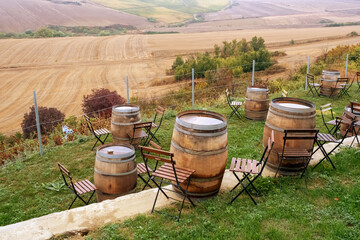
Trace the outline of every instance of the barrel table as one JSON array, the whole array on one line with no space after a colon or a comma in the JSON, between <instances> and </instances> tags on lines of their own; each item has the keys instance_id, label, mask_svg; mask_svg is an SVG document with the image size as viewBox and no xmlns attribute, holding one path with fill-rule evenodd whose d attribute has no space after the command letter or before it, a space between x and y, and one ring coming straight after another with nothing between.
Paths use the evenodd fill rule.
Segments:
<instances>
[{"instance_id":1,"label":"barrel table","mask_svg":"<svg viewBox=\"0 0 360 240\"><path fill-rule=\"evenodd\" d=\"M116 105L112 107L111 128L111 130L113 138L113 142L119 144L130 144L130 139L127 133L133 131L133 127L135 123L140 123L141 121L140 109L138 106L131 104L123 104L121 105Z\"/></svg>"},{"instance_id":2,"label":"barrel table","mask_svg":"<svg viewBox=\"0 0 360 240\"><path fill-rule=\"evenodd\" d=\"M332 90L331 88L335 88L336 86L337 79L340 78L340 72L336 70L324 70L322 71L321 82L320 91L321 95L328 96L332 95L333 96L337 96L339 90L335 90L332 94Z\"/></svg>"},{"instance_id":3,"label":"barrel table","mask_svg":"<svg viewBox=\"0 0 360 240\"><path fill-rule=\"evenodd\" d=\"M192 176L188 191L190 197L199 198L211 197L218 193L223 177L227 161L227 152L228 148L227 133L227 125L226 118L222 115L214 112L197 110L190 110L178 114L173 132L170 151L174 153L174 159L177 166L196 170Z\"/></svg>"},{"instance_id":4,"label":"barrel table","mask_svg":"<svg viewBox=\"0 0 360 240\"><path fill-rule=\"evenodd\" d=\"M248 87L247 90L245 100L245 117L252 120L257 121L265 120L266 118L269 106L269 99L268 90L267 88L259 87L253 86L255 87Z\"/></svg>"},{"instance_id":5,"label":"barrel table","mask_svg":"<svg viewBox=\"0 0 360 240\"><path fill-rule=\"evenodd\" d=\"M263 146L266 146L267 142L272 130L274 131L274 146L269 157L266 168L272 171L276 171L279 165L278 153L282 151L283 145L284 129L315 129L316 125L316 105L313 103L306 100L294 98L276 98L271 101L268 114L266 119L263 136ZM279 168L279 174L286 175L295 175L302 171L304 167L304 164L302 160L283 160L281 165ZM296 149L300 147L304 147L311 151L313 146L311 140L296 141L296 146L294 142L288 142L287 149Z\"/></svg>"},{"instance_id":6,"label":"barrel table","mask_svg":"<svg viewBox=\"0 0 360 240\"><path fill-rule=\"evenodd\" d=\"M94 172L94 183L97 188L96 195L99 202L104 200L111 199L124 195L135 192L137 183L137 173L134 147L130 145L106 144L97 148Z\"/></svg>"}]
</instances>

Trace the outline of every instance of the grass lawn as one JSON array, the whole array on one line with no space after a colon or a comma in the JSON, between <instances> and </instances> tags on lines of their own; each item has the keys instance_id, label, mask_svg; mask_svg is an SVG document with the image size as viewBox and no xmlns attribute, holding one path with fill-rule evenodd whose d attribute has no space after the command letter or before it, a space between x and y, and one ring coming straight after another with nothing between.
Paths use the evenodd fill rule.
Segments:
<instances>
[{"instance_id":1,"label":"grass lawn","mask_svg":"<svg viewBox=\"0 0 360 240\"><path fill-rule=\"evenodd\" d=\"M186 207L178 224L171 216L176 215L176 207L170 207L152 215L141 215L133 219L109 225L89 233L88 239L97 239L147 238L166 239L170 238L185 239L200 239L204 238L219 239L235 238L240 239L309 239L358 239L360 232L360 149L346 149L334 157L337 171L325 163L314 171L309 171L309 187L305 188L304 180L290 177L283 177L280 191L278 181L270 178L260 179L257 184L262 194L257 199L260 203L256 207L246 195L242 196L232 205L228 205L232 194L227 192L207 201L202 202L195 208ZM0 168L0 222L1 226L64 210L70 205L74 195L62 185L62 181L56 162L61 161L77 179L87 178L93 181L93 170L95 158L95 151L90 151L95 138L83 137L72 143L46 150L43 159L37 153L14 162L9 162ZM253 122L244 118L239 120L234 117L228 121L228 139L229 143L228 168L232 156L242 156L250 158L260 158L262 151L262 133L265 121ZM320 105L332 102L336 115L341 115L345 105L352 101L359 102L360 97L354 86L349 97L337 99L306 97L304 91L291 92L289 96L307 99L315 103L318 110ZM166 112L164 123L157 135L162 143L164 149L169 150L176 113L173 109ZM225 103L225 98L216 104L202 104L202 107L229 116L231 111ZM317 116L317 125L321 132L325 131L319 110ZM73 207L83 206L78 200ZM143 184L140 180L138 188L142 188ZM276 93L272 98L280 96ZM183 106L183 110L190 107Z\"/></svg>"}]
</instances>

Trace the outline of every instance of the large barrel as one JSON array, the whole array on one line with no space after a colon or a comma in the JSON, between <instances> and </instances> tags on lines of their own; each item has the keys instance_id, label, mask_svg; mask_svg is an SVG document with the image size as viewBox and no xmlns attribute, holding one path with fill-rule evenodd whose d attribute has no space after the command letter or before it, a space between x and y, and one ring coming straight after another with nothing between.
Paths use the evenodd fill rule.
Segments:
<instances>
[{"instance_id":1,"label":"large barrel","mask_svg":"<svg viewBox=\"0 0 360 240\"><path fill-rule=\"evenodd\" d=\"M97 148L94 172L94 184L98 189L96 193L98 201L102 201L108 199L113 199L120 196L135 192L137 183L137 176L135 156L135 151L133 146L127 145L105 144Z\"/></svg>"},{"instance_id":2,"label":"large barrel","mask_svg":"<svg viewBox=\"0 0 360 240\"><path fill-rule=\"evenodd\" d=\"M218 193L223 177L227 161L227 122L224 116L214 112L197 110L181 112L177 116L172 138L170 151L174 153L174 158L177 166L189 168L195 170L190 183L188 191L190 196L195 198L208 197L212 196Z\"/></svg>"},{"instance_id":3,"label":"large barrel","mask_svg":"<svg viewBox=\"0 0 360 240\"><path fill-rule=\"evenodd\" d=\"M135 123L140 123L141 121L140 109L138 106L131 104L123 104L121 105L116 105L112 107L111 128L111 130L113 138L113 142L119 144L130 144L130 139L127 132L131 132Z\"/></svg>"},{"instance_id":4,"label":"large barrel","mask_svg":"<svg viewBox=\"0 0 360 240\"><path fill-rule=\"evenodd\" d=\"M274 146L269 157L266 167L270 170L276 171L279 165L278 153L282 151L283 145L284 129L315 129L316 125L316 107L314 103L302 99L292 98L276 98L271 101L264 129L263 140L263 146L266 146L267 142L272 130L274 130ZM279 169L279 173L285 175L295 175L304 169L304 163L302 159L296 160L283 160ZM297 141L288 141L286 149L296 149L300 147L303 148L304 146L309 150L311 150L313 146L311 140L301 140Z\"/></svg>"},{"instance_id":5,"label":"large barrel","mask_svg":"<svg viewBox=\"0 0 360 240\"><path fill-rule=\"evenodd\" d=\"M340 78L340 72L336 70L324 70L322 71L321 82L320 92L322 95L329 96L330 96L332 92L331 88L335 88L336 86L337 79ZM338 94L339 90L335 90L333 93L333 96L335 96Z\"/></svg>"},{"instance_id":6,"label":"large barrel","mask_svg":"<svg viewBox=\"0 0 360 240\"><path fill-rule=\"evenodd\" d=\"M268 90L267 88L259 87L248 87L247 90L245 100L245 117L249 119L251 119L255 121L265 120L266 118L269 106L269 99Z\"/></svg>"}]
</instances>

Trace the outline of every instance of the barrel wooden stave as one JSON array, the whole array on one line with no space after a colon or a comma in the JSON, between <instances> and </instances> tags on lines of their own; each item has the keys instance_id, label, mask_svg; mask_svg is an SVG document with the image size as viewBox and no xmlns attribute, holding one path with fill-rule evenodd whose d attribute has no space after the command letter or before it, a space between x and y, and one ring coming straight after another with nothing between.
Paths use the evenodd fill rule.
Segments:
<instances>
[{"instance_id":1,"label":"barrel wooden stave","mask_svg":"<svg viewBox=\"0 0 360 240\"><path fill-rule=\"evenodd\" d=\"M94 171L94 185L98 188L97 193L97 198L99 202L106 199L113 199L119 196L125 195L134 192L136 188L137 182L137 177L135 156L135 152L134 148L130 145L105 144L99 147L96 156ZM113 146L122 146L128 148L132 150L130 154L122 155L125 157L118 157L109 155L107 158L104 154L99 155L99 150L103 148L111 147Z\"/></svg>"},{"instance_id":2,"label":"barrel wooden stave","mask_svg":"<svg viewBox=\"0 0 360 240\"><path fill-rule=\"evenodd\" d=\"M218 193L220 188L227 161L227 136L226 119L221 115L216 113L205 111L185 111L187 112L180 113L177 118L183 114L205 114L204 116L208 116L206 114L210 114L210 116L215 116L225 122L226 125L214 130L198 130L185 127L177 122L174 129L170 151L174 153L174 159L176 162L176 166L189 168L195 170L195 172L192 176L188 191L190 197L210 197ZM186 183L181 185L186 189Z\"/></svg>"},{"instance_id":3,"label":"barrel wooden stave","mask_svg":"<svg viewBox=\"0 0 360 240\"><path fill-rule=\"evenodd\" d=\"M130 144L130 139L128 135L129 132L133 131L133 127L135 123L140 123L141 121L141 116L139 107L135 105L131 104L121 104L123 105L119 105L113 106L112 111L111 126L111 130L113 138L113 142L119 144ZM125 111L117 110L118 107L132 107L135 109L132 111Z\"/></svg>"},{"instance_id":4,"label":"barrel wooden stave","mask_svg":"<svg viewBox=\"0 0 360 240\"><path fill-rule=\"evenodd\" d=\"M269 100L268 89L264 88L257 87L251 88L250 87L247 89L244 107L245 109L245 116L246 118L251 119L255 121L260 121L266 119L267 114L269 106Z\"/></svg>"},{"instance_id":5,"label":"barrel wooden stave","mask_svg":"<svg viewBox=\"0 0 360 240\"><path fill-rule=\"evenodd\" d=\"M274 132L274 146L271 152L267 163L266 168L272 171L276 171L279 165L278 153L282 153L283 145L284 129L315 129L316 125L316 109L315 104L305 100L293 98L274 98L270 106L264 129L263 140L263 146L267 146L267 141L271 134L272 129ZM289 160L283 160L278 173L285 175L294 175L302 171L304 164L303 160L299 159L293 159ZM283 110L277 108L276 103L273 102L282 101L286 102L307 104L312 107L304 112L299 109L292 111L291 109L287 110L283 108ZM296 149L300 146L310 150L313 148L312 141L306 140L291 141L291 140L286 143L286 149Z\"/></svg>"},{"instance_id":6,"label":"barrel wooden stave","mask_svg":"<svg viewBox=\"0 0 360 240\"><path fill-rule=\"evenodd\" d=\"M330 88L335 88L336 86L337 79L340 78L340 72L335 70L323 70L321 78L321 83L320 92L322 95L329 96L332 94L332 89ZM333 96L335 96L338 94L339 90L335 90L333 93Z\"/></svg>"}]
</instances>

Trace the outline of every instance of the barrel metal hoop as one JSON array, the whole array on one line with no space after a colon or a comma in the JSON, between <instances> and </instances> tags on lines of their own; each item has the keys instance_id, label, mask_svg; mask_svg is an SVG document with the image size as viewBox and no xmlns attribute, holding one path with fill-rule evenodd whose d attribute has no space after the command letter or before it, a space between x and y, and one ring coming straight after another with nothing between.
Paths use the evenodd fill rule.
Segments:
<instances>
[{"instance_id":1,"label":"barrel metal hoop","mask_svg":"<svg viewBox=\"0 0 360 240\"><path fill-rule=\"evenodd\" d=\"M125 104L123 105L116 105L112 107L113 112L117 113L128 112L135 112L133 111L139 112L140 110L141 109L137 106L132 104ZM121 107L119 108L126 107L120 110L117 110L115 109L119 107ZM127 107L132 108L130 109L124 109Z\"/></svg>"},{"instance_id":2,"label":"barrel metal hoop","mask_svg":"<svg viewBox=\"0 0 360 240\"><path fill-rule=\"evenodd\" d=\"M245 101L249 101L260 102L269 102L269 99L259 100L250 99L246 97L245 96Z\"/></svg>"},{"instance_id":3,"label":"barrel metal hoop","mask_svg":"<svg viewBox=\"0 0 360 240\"><path fill-rule=\"evenodd\" d=\"M228 147L227 145L225 148L223 148L218 150L202 151L196 151L192 150L182 147L175 142L173 141L171 141L171 145L176 149L181 151L184 152L194 155L207 156L219 154L224 152L227 151Z\"/></svg>"},{"instance_id":4,"label":"barrel metal hoop","mask_svg":"<svg viewBox=\"0 0 360 240\"><path fill-rule=\"evenodd\" d=\"M191 197L209 197L214 195L218 193L219 191L219 189L216 190L211 192L201 193L188 192L188 195Z\"/></svg>"},{"instance_id":5,"label":"barrel metal hoop","mask_svg":"<svg viewBox=\"0 0 360 240\"><path fill-rule=\"evenodd\" d=\"M275 130L279 132L284 132L284 129L276 127L272 125L267 122L265 122L265 125L270 128L270 129Z\"/></svg>"},{"instance_id":6,"label":"barrel metal hoop","mask_svg":"<svg viewBox=\"0 0 360 240\"><path fill-rule=\"evenodd\" d=\"M121 160L115 161L107 160L106 158L112 159L114 159L114 157L110 155L111 156L108 156L105 158L102 157L104 156L98 157L100 156L96 156L96 159L100 161L100 162L113 163L124 163L132 161L135 159L135 155L134 155L130 158L124 158L126 157L119 159Z\"/></svg>"},{"instance_id":7,"label":"barrel metal hoop","mask_svg":"<svg viewBox=\"0 0 360 240\"><path fill-rule=\"evenodd\" d=\"M268 112L268 110L264 111L256 111L245 109L245 113L246 112L254 113L263 114Z\"/></svg>"},{"instance_id":8,"label":"barrel metal hoop","mask_svg":"<svg viewBox=\"0 0 360 240\"><path fill-rule=\"evenodd\" d=\"M213 177L202 177L204 178L198 177L200 178L194 177L192 175L191 179L191 183L196 182L210 182L215 180L222 179L224 174L225 173L222 173Z\"/></svg>"},{"instance_id":9,"label":"barrel metal hoop","mask_svg":"<svg viewBox=\"0 0 360 240\"><path fill-rule=\"evenodd\" d=\"M284 117L292 119L305 119L312 118L316 117L316 113L312 114L314 115L304 116L299 116L291 115L283 113L279 113L279 112L272 110L274 109L269 108L269 112L273 113L275 115ZM290 112L297 112L294 110L292 111L288 111ZM289 110L285 110L287 111Z\"/></svg>"},{"instance_id":10,"label":"barrel metal hoop","mask_svg":"<svg viewBox=\"0 0 360 240\"><path fill-rule=\"evenodd\" d=\"M138 121L130 123L116 123L118 122L111 121L111 125L112 124L119 126L128 126L136 124L141 122L141 120Z\"/></svg>"},{"instance_id":11,"label":"barrel metal hoop","mask_svg":"<svg viewBox=\"0 0 360 240\"><path fill-rule=\"evenodd\" d=\"M124 176L132 174L136 172L137 170L136 166L134 169L129 172L121 173L105 173L100 171L95 168L94 169L95 172L101 175L108 176Z\"/></svg>"},{"instance_id":12,"label":"barrel metal hoop","mask_svg":"<svg viewBox=\"0 0 360 240\"><path fill-rule=\"evenodd\" d=\"M189 123L181 120L180 118L176 117L176 123L184 127L196 130L216 130L224 128L227 124L226 120L221 123L212 125L202 125Z\"/></svg>"},{"instance_id":13,"label":"barrel metal hoop","mask_svg":"<svg viewBox=\"0 0 360 240\"><path fill-rule=\"evenodd\" d=\"M183 129L182 129L175 124L175 129L178 131L187 135L195 136L208 137L214 137L222 135L226 133L227 131L227 129L224 130L220 132L210 133L199 133L187 131Z\"/></svg>"},{"instance_id":14,"label":"barrel metal hoop","mask_svg":"<svg viewBox=\"0 0 360 240\"><path fill-rule=\"evenodd\" d=\"M113 112L112 114L116 116L130 116L137 115L140 113L138 112L133 112L135 113L129 112Z\"/></svg>"},{"instance_id":15,"label":"barrel metal hoop","mask_svg":"<svg viewBox=\"0 0 360 240\"><path fill-rule=\"evenodd\" d=\"M321 81L334 82L338 81L336 80L326 79L320 78Z\"/></svg>"}]
</instances>

